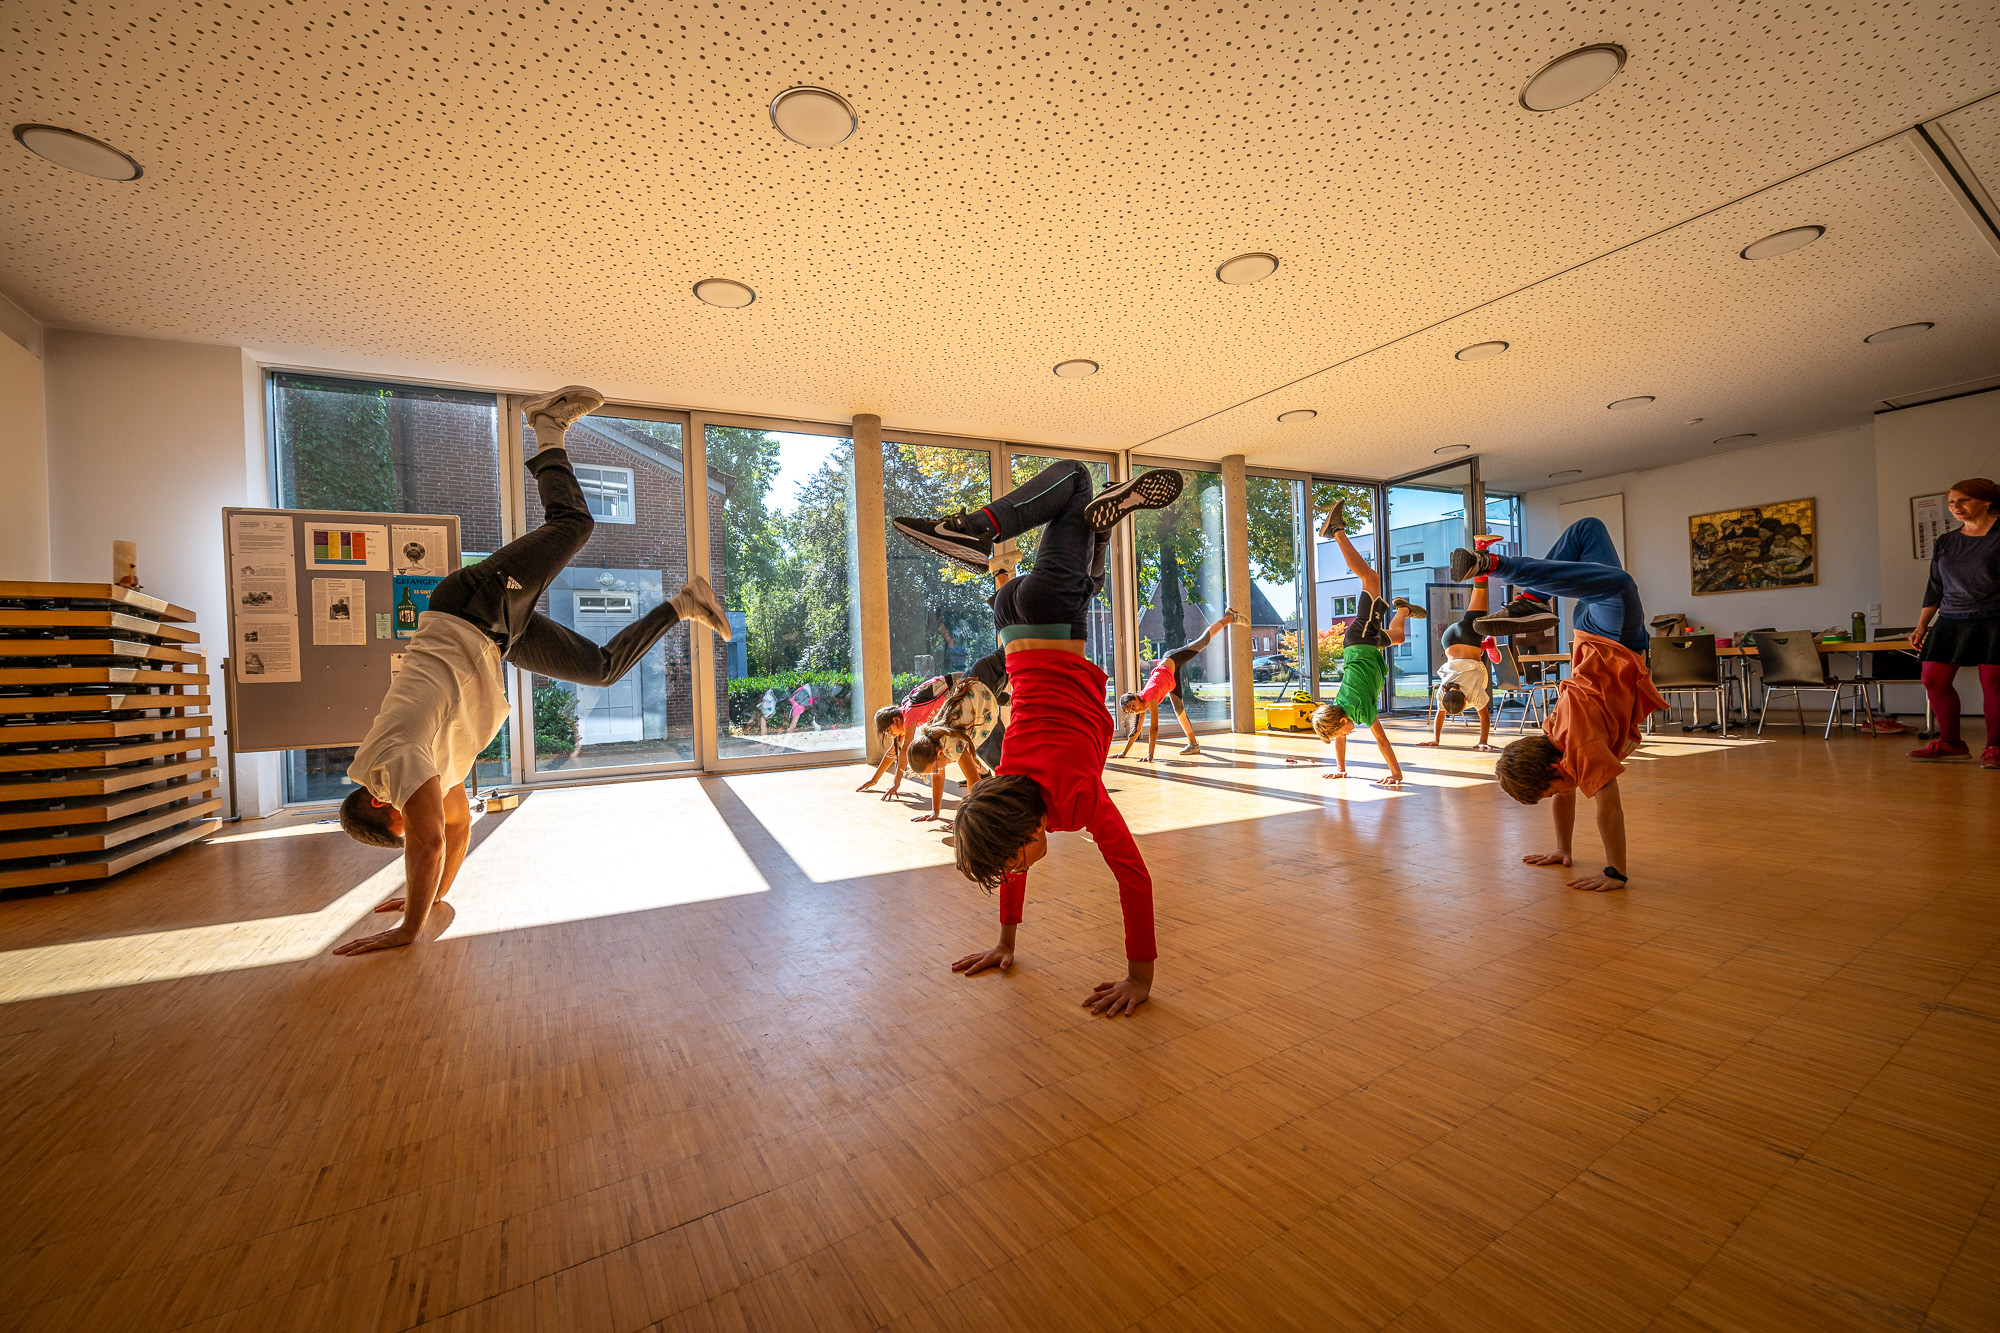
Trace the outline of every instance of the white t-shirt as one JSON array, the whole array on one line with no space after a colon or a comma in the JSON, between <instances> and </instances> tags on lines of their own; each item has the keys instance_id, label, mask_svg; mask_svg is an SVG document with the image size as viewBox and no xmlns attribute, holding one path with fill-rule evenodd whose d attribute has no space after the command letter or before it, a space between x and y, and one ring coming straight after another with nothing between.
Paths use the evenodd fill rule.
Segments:
<instances>
[{"instance_id":1,"label":"white t-shirt","mask_svg":"<svg viewBox=\"0 0 2000 1333\"><path fill-rule=\"evenodd\" d=\"M426 612L391 683L375 722L347 771L349 778L380 800L401 810L420 787L435 776L446 790L463 783L477 758L508 718L499 648L469 622L444 612Z\"/></svg>"},{"instance_id":2,"label":"white t-shirt","mask_svg":"<svg viewBox=\"0 0 2000 1333\"><path fill-rule=\"evenodd\" d=\"M1490 702L1490 677L1484 657L1472 659L1460 658L1446 658L1436 673L1440 689L1451 683L1457 683L1465 694L1468 707L1475 710L1487 707Z\"/></svg>"}]
</instances>

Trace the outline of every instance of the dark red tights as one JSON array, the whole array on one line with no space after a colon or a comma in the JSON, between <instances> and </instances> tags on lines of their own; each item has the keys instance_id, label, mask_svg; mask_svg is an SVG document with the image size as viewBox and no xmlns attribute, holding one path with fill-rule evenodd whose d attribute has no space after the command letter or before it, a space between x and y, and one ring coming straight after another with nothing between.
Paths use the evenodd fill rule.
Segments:
<instances>
[{"instance_id":1,"label":"dark red tights","mask_svg":"<svg viewBox=\"0 0 2000 1333\"><path fill-rule=\"evenodd\" d=\"M1962 745L1960 700L1954 682L1960 666L1946 663L1926 661L1921 666L1921 677L1939 727L1941 740L1953 745ZM2000 665L1979 665L1977 669L1982 689L1987 745L2000 745Z\"/></svg>"}]
</instances>

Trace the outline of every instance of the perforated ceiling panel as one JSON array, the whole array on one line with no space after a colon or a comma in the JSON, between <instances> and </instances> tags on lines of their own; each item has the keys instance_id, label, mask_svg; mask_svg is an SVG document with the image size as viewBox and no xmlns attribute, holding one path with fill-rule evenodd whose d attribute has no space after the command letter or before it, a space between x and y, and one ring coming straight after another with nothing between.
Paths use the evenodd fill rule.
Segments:
<instances>
[{"instance_id":1,"label":"perforated ceiling panel","mask_svg":"<svg viewBox=\"0 0 2000 1333\"><path fill-rule=\"evenodd\" d=\"M1884 386L1967 380L2000 365L2000 260L1904 139L1882 144L1353 362L1325 372L1155 442L1147 451L1208 457L1227 442L1279 466L1378 476L1425 465L1438 445L1466 442L1482 453L1482 475L1501 486L1547 485L1549 471L1577 467L1603 474L1715 451L1713 440L1749 432L1766 441L1847 423L1855 405L1889 395ZM1757 238L1804 224L1828 228L1821 240L1776 258L1746 262L1738 252ZM1921 319L1938 325L1922 337L1877 346L1861 341L1871 332ZM1458 362L1454 351L1489 338L1507 340L1510 350L1486 362ZM1320 416L1302 425L1279 424L1278 412L1314 407ZM1607 404L1642 394L1655 400L1633 410L1610 411Z\"/></svg>"},{"instance_id":2,"label":"perforated ceiling panel","mask_svg":"<svg viewBox=\"0 0 2000 1333\"><path fill-rule=\"evenodd\" d=\"M122 186L79 177L0 142L0 282L39 314L86 327L241 343L272 359L520 386L583 378L629 399L834 418L869 409L900 426L1115 447L1142 441L1584 261L2000 87L2000 10L1971 0L1858 0L1848 5L1696 3L1643 12L1577 4L997 3L945 0L629 4L105 3L14 0L6 15L5 112L102 136L145 164L144 178ZM1596 97L1546 115L1516 105L1523 80L1556 54L1602 40L1629 48L1627 69ZM765 109L777 91L822 83L854 101L862 126L846 146L815 151L780 138ZM1248 288L1215 282L1214 265L1249 249L1281 255L1278 274ZM712 275L749 282L760 299L740 311L700 305L689 287ZM1705 311L1679 309L1676 356L1710 327ZM1050 375L1069 356L1104 364L1086 381ZM1189 434L1222 448L1281 448L1208 430ZM1402 416L1369 424L1407 439Z\"/></svg>"}]
</instances>

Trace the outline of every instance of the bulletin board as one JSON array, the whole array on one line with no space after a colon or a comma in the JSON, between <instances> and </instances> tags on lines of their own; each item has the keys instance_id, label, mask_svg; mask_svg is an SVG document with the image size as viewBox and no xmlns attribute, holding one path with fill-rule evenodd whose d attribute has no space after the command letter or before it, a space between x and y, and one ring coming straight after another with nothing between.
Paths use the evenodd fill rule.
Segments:
<instances>
[{"instance_id":1,"label":"bulletin board","mask_svg":"<svg viewBox=\"0 0 2000 1333\"><path fill-rule=\"evenodd\" d=\"M365 737L438 580L459 568L460 537L458 516L227 508L222 511L224 569L229 608L226 693L231 749L239 753L358 745Z\"/></svg>"}]
</instances>

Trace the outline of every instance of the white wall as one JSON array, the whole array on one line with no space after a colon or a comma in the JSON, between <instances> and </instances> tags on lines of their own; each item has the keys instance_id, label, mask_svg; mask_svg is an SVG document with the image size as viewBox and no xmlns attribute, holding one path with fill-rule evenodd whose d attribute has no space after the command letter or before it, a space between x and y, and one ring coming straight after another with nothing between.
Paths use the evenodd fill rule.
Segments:
<instances>
[{"instance_id":1,"label":"white wall","mask_svg":"<svg viewBox=\"0 0 2000 1333\"><path fill-rule=\"evenodd\" d=\"M1760 627L1783 629L1845 629L1854 610L1867 613L1882 600L1880 562L1877 557L1877 469L1873 428L1866 426L1703 458L1680 464L1530 492L1524 499L1529 552L1539 555L1561 530L1556 510L1563 502L1617 493L1625 495L1626 562L1638 583L1649 616L1684 611L1692 620L1722 634ZM1818 584L1808 587L1698 595L1692 592L1688 520L1692 515L1807 497L1816 499Z\"/></svg>"},{"instance_id":2,"label":"white wall","mask_svg":"<svg viewBox=\"0 0 2000 1333\"><path fill-rule=\"evenodd\" d=\"M269 504L259 373L256 364L239 348L51 330L45 336L52 578L108 582L113 540L137 542L140 580L148 592L192 609L210 658L211 692L221 714L221 662L227 651L220 510L225 506ZM277 807L276 756L245 757L240 766L242 812L261 813Z\"/></svg>"},{"instance_id":3,"label":"white wall","mask_svg":"<svg viewBox=\"0 0 2000 1333\"><path fill-rule=\"evenodd\" d=\"M2000 477L2000 391L1989 392L1883 414L1876 419L1880 579L1885 613L1893 624L1913 623L1928 579L1928 562L1915 559L1909 503L1912 496L1944 492L1953 482L1970 477Z\"/></svg>"},{"instance_id":4,"label":"white wall","mask_svg":"<svg viewBox=\"0 0 2000 1333\"><path fill-rule=\"evenodd\" d=\"M0 480L0 550L0 580L46 581L51 575L44 363L40 356L10 336L0 336Z\"/></svg>"}]
</instances>

